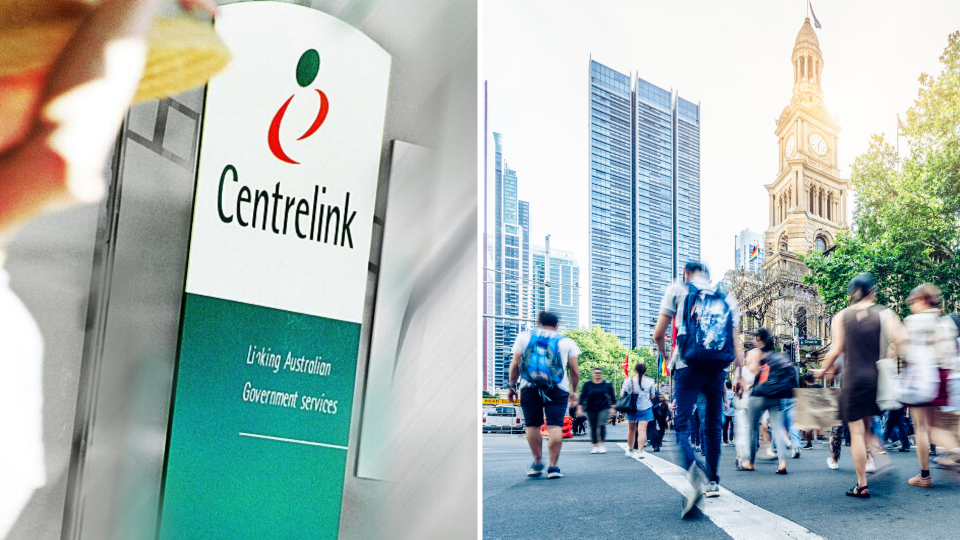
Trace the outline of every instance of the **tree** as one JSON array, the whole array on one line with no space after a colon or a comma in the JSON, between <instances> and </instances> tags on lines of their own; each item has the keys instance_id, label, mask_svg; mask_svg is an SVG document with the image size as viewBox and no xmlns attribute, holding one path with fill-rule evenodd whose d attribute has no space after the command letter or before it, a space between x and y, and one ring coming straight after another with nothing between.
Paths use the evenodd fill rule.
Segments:
<instances>
[{"instance_id":1,"label":"tree","mask_svg":"<svg viewBox=\"0 0 960 540\"><path fill-rule=\"evenodd\" d=\"M741 323L741 339L747 341L751 338L750 333L760 326L766 327L773 335L792 338L793 327L799 327L803 335L821 335L817 331L806 330L810 321L817 325L829 316L815 286L804 282L806 271L802 266L794 264L785 264L779 266L766 268L758 274L741 269L728 272L724 279L728 284L728 290L737 300L740 311Z\"/></svg>"},{"instance_id":2,"label":"tree","mask_svg":"<svg viewBox=\"0 0 960 540\"><path fill-rule=\"evenodd\" d=\"M488 398L486 399L494 398L498 398L498 396L489 392L485 390L483 390L482 394L482 398Z\"/></svg>"},{"instance_id":3,"label":"tree","mask_svg":"<svg viewBox=\"0 0 960 540\"><path fill-rule=\"evenodd\" d=\"M581 377L580 385L590 379L592 369L596 367L600 368L605 379L614 383L617 392L625 379L623 368L624 359L629 358L630 372L633 376L633 364L642 361L647 367L647 374L655 378L657 366L657 357L650 348L638 348L631 350L624 346L614 334L604 331L598 324L590 328L583 327L576 329L567 330L564 334L576 342L581 351L578 361Z\"/></svg>"},{"instance_id":4,"label":"tree","mask_svg":"<svg viewBox=\"0 0 960 540\"><path fill-rule=\"evenodd\" d=\"M851 175L851 185L856 195L853 229L850 235L838 235L837 244L828 254L813 253L800 257L812 272L804 281L819 289L831 311L836 312L846 305L846 284L857 273L870 272L878 282L878 302L893 309L903 316L909 313L905 300L911 289L924 282L934 283L942 289L946 310L956 310L960 305L960 32L953 32L948 39L948 44L940 58L944 68L938 78L921 73L919 95L906 115L905 135L908 145L908 156L901 161L893 145L887 144L882 135L873 135L867 152L856 158Z\"/></svg>"}]
</instances>

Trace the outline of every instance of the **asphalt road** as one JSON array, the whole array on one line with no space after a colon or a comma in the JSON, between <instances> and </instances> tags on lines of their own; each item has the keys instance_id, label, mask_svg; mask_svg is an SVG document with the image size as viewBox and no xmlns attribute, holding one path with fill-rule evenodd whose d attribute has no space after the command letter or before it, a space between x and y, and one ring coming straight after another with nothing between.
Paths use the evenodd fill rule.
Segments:
<instances>
[{"instance_id":1,"label":"asphalt road","mask_svg":"<svg viewBox=\"0 0 960 540\"><path fill-rule=\"evenodd\" d=\"M780 523L775 515L809 530L808 538L847 539L851 538L960 539L960 474L935 468L931 470L935 485L929 489L909 486L906 480L920 472L915 451L877 456L878 473L868 475L871 499L855 499L843 494L857 482L847 446L841 449L840 470L827 469L828 444L818 444L788 462L788 476L775 475L776 460L758 460L756 472L736 472L734 447L723 447L720 465L721 486L733 493L701 502L710 505L726 496L744 501L741 515L731 517L724 506L705 507L680 520L681 493L667 482L669 475L659 473L637 460L628 458L615 443L608 443L608 454L590 454L589 436L565 441L559 464L564 475L563 479L529 478L525 473L532 460L526 440L520 435L483 435L483 538L504 539L709 538L775 538L737 526L750 520ZM678 465L682 460L670 432L661 452L649 454ZM671 465L659 461L661 470ZM785 533L781 537L796 538Z\"/></svg>"}]
</instances>

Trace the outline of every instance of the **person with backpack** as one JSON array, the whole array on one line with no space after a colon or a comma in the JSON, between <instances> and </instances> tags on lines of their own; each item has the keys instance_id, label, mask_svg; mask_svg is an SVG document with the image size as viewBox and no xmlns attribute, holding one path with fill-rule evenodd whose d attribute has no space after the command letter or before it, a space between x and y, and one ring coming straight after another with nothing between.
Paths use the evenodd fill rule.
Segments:
<instances>
[{"instance_id":1,"label":"person with backpack","mask_svg":"<svg viewBox=\"0 0 960 540\"><path fill-rule=\"evenodd\" d=\"M758 447L757 436L758 425L761 417L765 411L769 413L769 428L772 441L776 442L779 465L776 474L787 474L786 461L789 447L782 416L786 413L782 400L793 395L793 389L797 387L795 370L788 355L773 352L773 336L764 328L758 328L755 334L756 348L751 350L747 357L747 368L756 377L748 403L749 424L751 429L749 459L737 466L740 471L754 471L755 461Z\"/></svg>"},{"instance_id":2,"label":"person with backpack","mask_svg":"<svg viewBox=\"0 0 960 540\"><path fill-rule=\"evenodd\" d=\"M898 318L892 311L875 305L875 280L868 274L863 273L856 276L849 282L848 291L853 304L834 316L832 324L833 341L821 369L810 370L816 378L825 377L829 382L833 377L832 365L840 355L844 354L843 377L839 399L839 415L841 420L847 423L851 441L851 455L857 475L857 485L846 492L847 497L870 498L866 477L868 457L866 435L870 429L871 417L881 414L877 401L878 375L877 361L886 353L888 339L896 346L899 340L900 326Z\"/></svg>"},{"instance_id":3,"label":"person with backpack","mask_svg":"<svg viewBox=\"0 0 960 540\"><path fill-rule=\"evenodd\" d=\"M728 367L742 358L738 332L739 324L739 312L735 298L724 294L711 285L706 267L696 261L685 264L682 281L672 284L667 290L660 306L660 313L653 335L658 350L666 350L665 332L672 319L676 318L676 345L673 350L669 368L674 375L676 406L675 423L688 480L693 488L686 498L681 517L685 517L703 495L714 497L720 495L718 468L720 456L724 390ZM698 460L690 443L690 433L694 404L702 392L705 399L704 430L705 464Z\"/></svg>"},{"instance_id":4,"label":"person with backpack","mask_svg":"<svg viewBox=\"0 0 960 540\"><path fill-rule=\"evenodd\" d=\"M593 445L592 454L606 454L605 441L606 430L605 428L608 418L616 414L614 390L611 382L604 380L601 368L595 367L592 371L592 381L585 382L580 392L580 404L577 408L578 416L581 411L585 411L590 424L591 438Z\"/></svg>"},{"instance_id":5,"label":"person with backpack","mask_svg":"<svg viewBox=\"0 0 960 540\"><path fill-rule=\"evenodd\" d=\"M931 380L924 392L918 386L917 391L906 393L901 397L912 398L903 405L911 407L914 418L916 435L915 442L918 449L926 449L933 435L948 451L934 461L941 467L960 471L960 457L953 451L960 445L954 432L939 424L940 408L948 405L948 378L956 366L958 328L950 317L942 315L940 289L934 285L926 283L915 288L906 299L912 313L904 321L905 330L903 344L907 366L903 377L927 368ZM917 451L921 473L908 481L909 485L921 487L933 487L933 482L929 472L930 457L926 451Z\"/></svg>"},{"instance_id":6,"label":"person with backpack","mask_svg":"<svg viewBox=\"0 0 960 540\"><path fill-rule=\"evenodd\" d=\"M559 317L551 312L544 311L539 314L540 329L520 332L512 348L513 358L509 370L509 384L508 399L515 402L518 392L526 424L526 437L534 459L527 476L538 477L543 473L541 427L546 420L548 436L549 466L546 471L548 479L562 478L558 462L562 441L562 426L568 404L574 406L578 404L576 389L579 382L578 356L582 352L573 340L557 332Z\"/></svg>"},{"instance_id":7,"label":"person with backpack","mask_svg":"<svg viewBox=\"0 0 960 540\"><path fill-rule=\"evenodd\" d=\"M641 459L645 457L644 449L647 437L647 426L649 422L654 420L652 400L655 394L655 380L645 376L646 365L638 362L634 368L637 376L625 380L620 393L621 397L629 396L630 402L630 410L626 414L628 425L628 448L625 455L629 457L637 457ZM634 446L638 447L635 451Z\"/></svg>"}]
</instances>

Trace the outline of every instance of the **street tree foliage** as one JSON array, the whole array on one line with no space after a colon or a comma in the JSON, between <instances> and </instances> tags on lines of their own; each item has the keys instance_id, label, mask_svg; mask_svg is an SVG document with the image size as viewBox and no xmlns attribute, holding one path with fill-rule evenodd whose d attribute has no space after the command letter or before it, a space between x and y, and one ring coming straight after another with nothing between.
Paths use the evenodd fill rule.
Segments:
<instances>
[{"instance_id":1,"label":"street tree foliage","mask_svg":"<svg viewBox=\"0 0 960 540\"><path fill-rule=\"evenodd\" d=\"M629 357L630 361L629 365L630 375L634 375L633 366L638 362L643 362L647 367L647 375L656 379L657 361L657 355L649 348L637 348L630 350L622 344L614 334L604 331L598 324L590 328L583 327L576 329L567 330L564 334L576 342L581 351L578 361L580 372L580 386L591 378L591 372L594 367L600 367L606 380L613 382L618 393L625 378L622 366L625 358Z\"/></svg>"},{"instance_id":2,"label":"street tree foliage","mask_svg":"<svg viewBox=\"0 0 960 540\"><path fill-rule=\"evenodd\" d=\"M725 278L728 290L736 299L740 310L741 330L741 339L745 341L751 340L753 331L762 326L778 336L792 336L792 328L796 326L801 328L801 335L808 336L817 335L813 328L807 328L809 323L815 325L829 317L828 311L815 286L804 282L805 270L800 265L787 264L768 268L759 273L749 272L742 268L728 272Z\"/></svg>"},{"instance_id":3,"label":"street tree foliage","mask_svg":"<svg viewBox=\"0 0 960 540\"><path fill-rule=\"evenodd\" d=\"M851 172L851 186L857 195L852 233L838 235L836 246L828 254L812 253L801 258L811 271L806 281L819 289L831 311L836 312L847 305L846 284L859 272L870 272L878 281L878 302L905 316L910 313L905 300L911 289L924 282L934 283L943 290L946 309L956 310L960 301L960 32L953 32L948 39L948 44L940 58L944 71L937 77L924 73L919 76L920 89L913 106L907 111L903 133L908 149L906 157L898 161L896 146L887 142L883 135L873 135L867 152L856 158Z\"/></svg>"}]
</instances>

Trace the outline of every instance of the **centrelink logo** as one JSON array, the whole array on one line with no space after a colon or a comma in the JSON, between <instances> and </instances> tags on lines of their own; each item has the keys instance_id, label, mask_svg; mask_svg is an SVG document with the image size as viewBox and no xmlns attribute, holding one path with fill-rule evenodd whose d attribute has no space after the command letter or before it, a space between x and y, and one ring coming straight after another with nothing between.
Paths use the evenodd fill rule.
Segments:
<instances>
[{"instance_id":1,"label":"centrelink logo","mask_svg":"<svg viewBox=\"0 0 960 540\"><path fill-rule=\"evenodd\" d=\"M327 187L314 184L312 199L299 197L281 192L281 182L277 180L272 191L249 186L240 182L240 176L235 164L226 164L219 178L217 212L222 223L271 232L278 235L295 235L300 239L354 249L351 226L357 212L349 210L350 192L345 192L344 206L323 200L327 192ZM285 152L280 139L280 128L288 108L297 95L292 93L275 113L268 129L267 143L273 157L289 165L300 165ZM320 57L316 50L310 48L301 55L296 68L296 81L303 89L311 86L319 73ZM330 106L326 94L318 88L313 88L319 99L319 107L317 115L304 133L296 141L301 141L315 134L325 122ZM291 182L296 184L299 178L294 177ZM254 78L260 74L251 74Z\"/></svg>"},{"instance_id":2,"label":"centrelink logo","mask_svg":"<svg viewBox=\"0 0 960 540\"><path fill-rule=\"evenodd\" d=\"M284 162L295 165L300 163L291 158L284 150L280 141L280 128L288 107L295 97L294 93L282 104L272 119L268 132L268 144L271 151L276 158ZM306 88L314 82L319 72L320 64L320 55L314 48L304 52L299 59L296 70L296 80L301 87ZM329 101L325 93L318 88L314 88L319 98L319 109L316 117L308 128L296 141L301 141L313 135L323 124L326 119L329 109Z\"/></svg>"}]
</instances>

